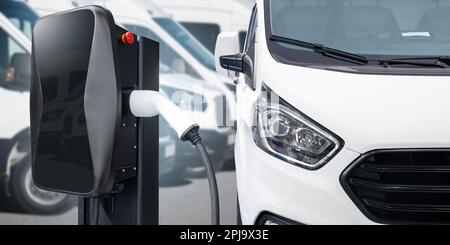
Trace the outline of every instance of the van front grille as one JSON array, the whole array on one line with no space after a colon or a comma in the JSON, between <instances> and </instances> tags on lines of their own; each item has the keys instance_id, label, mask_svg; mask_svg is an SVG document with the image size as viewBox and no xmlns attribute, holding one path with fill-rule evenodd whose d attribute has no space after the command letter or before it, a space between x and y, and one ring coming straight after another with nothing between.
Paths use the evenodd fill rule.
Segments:
<instances>
[{"instance_id":1,"label":"van front grille","mask_svg":"<svg viewBox=\"0 0 450 245\"><path fill-rule=\"evenodd\" d=\"M387 224L407 224L450 223L450 150L439 149L435 150L383 150L367 153L359 158L347 168L341 176L341 184L353 201L368 218L375 222Z\"/></svg>"}]
</instances>

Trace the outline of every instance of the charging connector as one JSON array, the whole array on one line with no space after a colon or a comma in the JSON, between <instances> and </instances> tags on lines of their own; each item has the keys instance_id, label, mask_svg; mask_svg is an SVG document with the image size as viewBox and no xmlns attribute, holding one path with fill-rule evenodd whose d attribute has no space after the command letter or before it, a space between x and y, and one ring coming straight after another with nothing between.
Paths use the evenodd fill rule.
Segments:
<instances>
[{"instance_id":1,"label":"charging connector","mask_svg":"<svg viewBox=\"0 0 450 245\"><path fill-rule=\"evenodd\" d=\"M175 130L182 141L188 141L192 143L200 154L206 168L211 198L211 219L213 225L220 225L220 215L219 198L217 182L213 166L209 155L203 143L199 133L200 126L191 121L190 121L188 116L183 116L184 112L180 109L166 97L157 91L145 90L136 90L131 93L130 98L130 109L134 116L139 117L153 117L159 115L163 116L166 120Z\"/></svg>"},{"instance_id":2,"label":"charging connector","mask_svg":"<svg viewBox=\"0 0 450 245\"><path fill-rule=\"evenodd\" d=\"M164 95L157 91L147 90L136 90L131 93L130 98L130 109L133 115L137 117L153 117L159 115L165 118L171 127L175 130L179 137L181 139L184 134L192 127L198 126L188 118L190 117L182 115L186 114Z\"/></svg>"}]
</instances>

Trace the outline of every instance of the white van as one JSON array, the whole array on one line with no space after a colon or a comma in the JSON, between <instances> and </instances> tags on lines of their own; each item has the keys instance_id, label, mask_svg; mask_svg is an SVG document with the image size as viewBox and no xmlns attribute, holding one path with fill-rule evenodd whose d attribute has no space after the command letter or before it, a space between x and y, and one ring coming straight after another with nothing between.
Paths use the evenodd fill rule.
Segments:
<instances>
[{"instance_id":1,"label":"white van","mask_svg":"<svg viewBox=\"0 0 450 245\"><path fill-rule=\"evenodd\" d=\"M235 152L238 190L241 220L245 224L404 224L450 223L450 44L450 0L258 0L253 13L244 52L236 55L237 34L225 33L218 38L216 50L218 71L228 74L222 67L242 73L238 81L237 94L239 113Z\"/></svg>"},{"instance_id":2,"label":"white van","mask_svg":"<svg viewBox=\"0 0 450 245\"><path fill-rule=\"evenodd\" d=\"M238 32L242 47L244 42L250 17L251 11L254 5L254 0L169 0L152 0L158 5L174 17L178 21L199 40L212 52L214 52L217 37L220 32Z\"/></svg>"},{"instance_id":3,"label":"white van","mask_svg":"<svg viewBox=\"0 0 450 245\"><path fill-rule=\"evenodd\" d=\"M0 115L0 202L10 210L12 206L15 211L42 214L54 214L61 213L73 207L76 202L75 198L38 189L32 182L31 172L29 121L29 83L31 75L31 40L30 42L32 24L37 17L22 1L0 1Z\"/></svg>"},{"instance_id":4,"label":"white van","mask_svg":"<svg viewBox=\"0 0 450 245\"><path fill-rule=\"evenodd\" d=\"M160 64L160 90L177 105L181 108L195 121L201 126L202 141L204 141L216 171L221 170L226 162L233 158L234 154L234 149L235 131L228 128L222 129L217 126L221 118L217 116L220 115L218 108L223 97L222 93L208 83L203 82L185 74L177 74L164 64ZM194 150L191 145L181 142L174 132L174 138L177 143L175 159L176 166L170 174L169 177L173 179L185 175L188 177L203 177L207 174L201 160Z\"/></svg>"}]
</instances>

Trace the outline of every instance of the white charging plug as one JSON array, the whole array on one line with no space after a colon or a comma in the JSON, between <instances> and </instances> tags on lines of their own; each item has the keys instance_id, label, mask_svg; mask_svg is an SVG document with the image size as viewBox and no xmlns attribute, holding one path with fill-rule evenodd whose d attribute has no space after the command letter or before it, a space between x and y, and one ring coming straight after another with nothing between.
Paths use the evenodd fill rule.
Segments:
<instances>
[{"instance_id":1,"label":"white charging plug","mask_svg":"<svg viewBox=\"0 0 450 245\"><path fill-rule=\"evenodd\" d=\"M198 127L198 125L191 121L188 115L185 115L185 113L171 101L169 99L159 92L150 90L136 90L131 93L130 100L130 109L134 116L139 117L153 117L159 115L163 116L169 124L173 127L180 139L189 131L194 127Z\"/></svg>"}]
</instances>

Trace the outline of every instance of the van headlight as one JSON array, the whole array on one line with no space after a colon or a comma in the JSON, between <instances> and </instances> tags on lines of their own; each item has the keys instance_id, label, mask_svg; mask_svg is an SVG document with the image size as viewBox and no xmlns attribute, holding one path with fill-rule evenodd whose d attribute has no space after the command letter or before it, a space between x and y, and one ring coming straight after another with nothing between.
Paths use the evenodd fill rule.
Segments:
<instances>
[{"instance_id":1,"label":"van headlight","mask_svg":"<svg viewBox=\"0 0 450 245\"><path fill-rule=\"evenodd\" d=\"M253 130L255 143L262 149L272 155L293 164L307 169L314 170L320 168L336 154L343 147L343 141L337 136L312 120L289 104L282 99L267 87L263 85L263 90L257 104L255 113L256 125Z\"/></svg>"}]
</instances>

